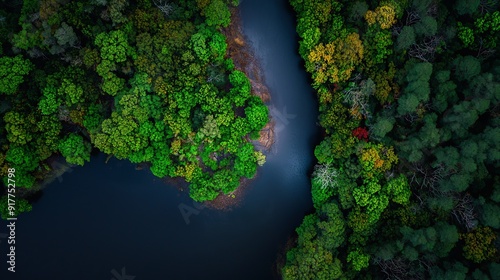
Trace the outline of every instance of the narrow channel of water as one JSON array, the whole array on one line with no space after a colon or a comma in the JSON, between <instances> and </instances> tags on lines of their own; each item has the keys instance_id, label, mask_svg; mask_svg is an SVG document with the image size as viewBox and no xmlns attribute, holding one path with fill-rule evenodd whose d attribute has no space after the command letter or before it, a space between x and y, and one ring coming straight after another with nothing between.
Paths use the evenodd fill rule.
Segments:
<instances>
[{"instance_id":1,"label":"narrow channel of water","mask_svg":"<svg viewBox=\"0 0 500 280\"><path fill-rule=\"evenodd\" d=\"M169 186L146 171L138 171L129 162L112 159L106 164L104 155L94 156L87 166L73 169L47 187L31 212L20 217L16 226L16 274L8 273L5 260L8 248L6 239L0 239L0 279L20 279L24 280L47 279L55 280L64 279L129 279L125 275L135 276L135 280L174 279L252 279L276 279L275 264L277 254L283 249L287 239L312 207L308 174L314 162L313 148L317 143L318 129L316 125L317 105L297 50L298 46L295 30L295 20L286 0L244 0L241 4L243 30L262 62L263 73L272 95L272 113L276 121L276 143L265 164L258 172L258 176L249 186L241 206L229 212L194 208L186 192L179 192L174 186ZM178 207L197 211L186 222ZM6 233L6 221L0 221L0 234Z\"/></svg>"}]
</instances>

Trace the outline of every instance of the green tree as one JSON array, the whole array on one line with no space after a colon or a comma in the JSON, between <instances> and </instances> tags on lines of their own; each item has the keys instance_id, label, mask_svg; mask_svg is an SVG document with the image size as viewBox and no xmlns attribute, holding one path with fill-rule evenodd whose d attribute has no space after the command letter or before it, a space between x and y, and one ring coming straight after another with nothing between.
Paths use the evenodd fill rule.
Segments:
<instances>
[{"instance_id":1,"label":"green tree","mask_svg":"<svg viewBox=\"0 0 500 280\"><path fill-rule=\"evenodd\" d=\"M407 70L406 76L407 86L405 87L403 95L399 98L398 103L398 113L402 115L416 111L417 107L420 102L425 102L429 100L430 92L430 86L429 82L432 72L432 64L427 62L421 63L409 64L406 66Z\"/></svg>"},{"instance_id":2,"label":"green tree","mask_svg":"<svg viewBox=\"0 0 500 280\"><path fill-rule=\"evenodd\" d=\"M411 26L404 26L398 36L397 41L397 49L400 50L406 50L414 44L416 39L414 28Z\"/></svg>"},{"instance_id":3,"label":"green tree","mask_svg":"<svg viewBox=\"0 0 500 280\"><path fill-rule=\"evenodd\" d=\"M351 263L355 271L360 271L363 269L368 267L369 265L370 256L369 255L364 253L359 249L357 249L357 250L349 252L348 256L347 257L347 261Z\"/></svg>"},{"instance_id":4,"label":"green tree","mask_svg":"<svg viewBox=\"0 0 500 280\"><path fill-rule=\"evenodd\" d=\"M15 144L24 145L30 142L34 138L34 134L36 121L35 115L31 114L26 115L16 111L10 111L5 114L3 118L5 122L5 129L7 133L7 139L10 143Z\"/></svg>"},{"instance_id":5,"label":"green tree","mask_svg":"<svg viewBox=\"0 0 500 280\"><path fill-rule=\"evenodd\" d=\"M248 103L248 107L245 108L245 114L249 124L249 128L253 131L257 131L264 127L268 120L268 109L261 100L260 98L253 96L255 97L251 97Z\"/></svg>"},{"instance_id":6,"label":"green tree","mask_svg":"<svg viewBox=\"0 0 500 280\"><path fill-rule=\"evenodd\" d=\"M454 6L456 10L459 15L472 14L477 11L478 6L479 8L480 0L457 0L456 3L456 5Z\"/></svg>"},{"instance_id":7,"label":"green tree","mask_svg":"<svg viewBox=\"0 0 500 280\"><path fill-rule=\"evenodd\" d=\"M251 85L249 80L244 73L238 70L236 70L231 72L229 76L229 80L234 87L230 90L231 98L236 106L240 107L244 105L246 101L250 98L251 94L250 95L251 89Z\"/></svg>"},{"instance_id":8,"label":"green tree","mask_svg":"<svg viewBox=\"0 0 500 280\"><path fill-rule=\"evenodd\" d=\"M206 18L206 23L210 26L223 27L227 27L230 22L230 13L227 5L221 0L213 0L206 6L203 12Z\"/></svg>"},{"instance_id":9,"label":"green tree","mask_svg":"<svg viewBox=\"0 0 500 280\"><path fill-rule=\"evenodd\" d=\"M471 81L473 77L474 77L479 74L481 70L481 66L479 60L471 56L459 56L458 58L453 61L453 63L455 67L455 77L456 77L458 81Z\"/></svg>"},{"instance_id":10,"label":"green tree","mask_svg":"<svg viewBox=\"0 0 500 280\"><path fill-rule=\"evenodd\" d=\"M95 146L105 153L114 155L119 159L125 158L130 154L144 148L148 143L145 137L139 134L138 131L139 126L131 115L124 116L116 112L112 112L111 118L103 120L101 128L101 132L94 134L92 140Z\"/></svg>"},{"instance_id":11,"label":"green tree","mask_svg":"<svg viewBox=\"0 0 500 280\"><path fill-rule=\"evenodd\" d=\"M7 195L0 197L0 217L5 220L9 218L16 217L20 214L26 212L30 212L32 209L32 207L27 200L23 199L17 199L16 197L14 212L12 212L16 215L12 216L10 215L12 211L9 211L9 200L8 202L9 197Z\"/></svg>"},{"instance_id":12,"label":"green tree","mask_svg":"<svg viewBox=\"0 0 500 280\"><path fill-rule=\"evenodd\" d=\"M131 47L129 46L126 34L120 30L116 30L108 33L101 33L96 36L94 44L100 48L100 54L102 59L117 63L126 61L127 54L131 53Z\"/></svg>"},{"instance_id":13,"label":"green tree","mask_svg":"<svg viewBox=\"0 0 500 280\"><path fill-rule=\"evenodd\" d=\"M74 134L70 134L60 141L59 145L59 149L61 153L65 158L68 163L73 164L77 164L83 166L85 161L90 161L90 154L91 148L90 143L86 142L80 135Z\"/></svg>"},{"instance_id":14,"label":"green tree","mask_svg":"<svg viewBox=\"0 0 500 280\"><path fill-rule=\"evenodd\" d=\"M209 114L206 118L202 128L201 128L199 132L200 138L205 139L209 142L211 142L216 138L220 138L221 136L219 128L213 116Z\"/></svg>"},{"instance_id":15,"label":"green tree","mask_svg":"<svg viewBox=\"0 0 500 280\"><path fill-rule=\"evenodd\" d=\"M25 59L20 55L16 55L18 56L12 57L4 56L0 58L0 93L11 95L16 93L20 85L24 82L24 78L34 67L30 60Z\"/></svg>"},{"instance_id":16,"label":"green tree","mask_svg":"<svg viewBox=\"0 0 500 280\"><path fill-rule=\"evenodd\" d=\"M474 33L473 29L463 25L461 22L458 22L458 36L466 48L467 47L472 46L474 42Z\"/></svg>"},{"instance_id":17,"label":"green tree","mask_svg":"<svg viewBox=\"0 0 500 280\"><path fill-rule=\"evenodd\" d=\"M435 18L430 16L423 16L420 21L415 24L414 26L415 34L422 37L435 35L437 33L438 25L438 24Z\"/></svg>"}]
</instances>

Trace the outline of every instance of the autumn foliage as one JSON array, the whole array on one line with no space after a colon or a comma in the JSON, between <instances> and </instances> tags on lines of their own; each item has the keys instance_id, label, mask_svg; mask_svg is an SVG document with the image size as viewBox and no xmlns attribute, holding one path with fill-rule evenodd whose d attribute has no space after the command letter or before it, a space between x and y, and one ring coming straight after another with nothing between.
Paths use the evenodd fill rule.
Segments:
<instances>
[{"instance_id":1,"label":"autumn foliage","mask_svg":"<svg viewBox=\"0 0 500 280\"><path fill-rule=\"evenodd\" d=\"M360 140L367 141L368 141L369 133L366 129L367 128L361 127L357 127L359 128L354 129L352 133L352 135Z\"/></svg>"}]
</instances>

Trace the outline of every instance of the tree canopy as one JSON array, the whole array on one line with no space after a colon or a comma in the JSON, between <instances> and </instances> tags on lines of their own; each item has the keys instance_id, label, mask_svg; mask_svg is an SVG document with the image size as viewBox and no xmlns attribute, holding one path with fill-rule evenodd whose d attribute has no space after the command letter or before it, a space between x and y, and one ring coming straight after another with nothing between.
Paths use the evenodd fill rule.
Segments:
<instances>
[{"instance_id":1,"label":"tree canopy","mask_svg":"<svg viewBox=\"0 0 500 280\"><path fill-rule=\"evenodd\" d=\"M288 251L282 274L284 279L495 279L498 267L499 205L499 123L498 104L500 95L498 46L500 15L498 1L440 1L420 0L398 1L291 1L297 16L297 32L300 38L299 50L319 99L319 124L324 128L324 138L315 149L317 163L312 174L311 191L315 213L307 215L298 229L295 246Z\"/></svg>"},{"instance_id":2,"label":"tree canopy","mask_svg":"<svg viewBox=\"0 0 500 280\"><path fill-rule=\"evenodd\" d=\"M250 141L268 122L268 109L262 100L251 93L251 84L245 73L236 69L228 51L228 41L223 31L231 22L231 9L239 1L130 1L120 0L98 1L24 1L5 22L0 22L0 115L0 176L5 177L8 168L15 168L21 178L16 182L18 187L32 188L51 171L50 162L57 156L63 156L69 164L82 165L91 160L92 148L114 157L148 165L154 175L160 177L181 177L190 183L190 196L197 201L210 200L223 193L229 194L238 187L243 177L252 178L258 166L265 163L265 155L257 150ZM5 7L0 7L0 16L6 13Z\"/></svg>"}]
</instances>

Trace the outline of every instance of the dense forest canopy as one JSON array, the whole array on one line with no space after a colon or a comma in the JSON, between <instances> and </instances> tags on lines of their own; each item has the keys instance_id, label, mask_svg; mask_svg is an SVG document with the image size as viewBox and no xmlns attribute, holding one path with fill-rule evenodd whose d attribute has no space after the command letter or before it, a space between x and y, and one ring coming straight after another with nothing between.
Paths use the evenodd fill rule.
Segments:
<instances>
[{"instance_id":1,"label":"dense forest canopy","mask_svg":"<svg viewBox=\"0 0 500 280\"><path fill-rule=\"evenodd\" d=\"M297 15L297 31L300 37L299 50L319 99L320 123L325 132L325 137L314 151L318 161L312 177L312 196L316 212L306 216L297 231L295 246L287 252L286 263L282 269L283 279L497 279L500 274L500 125L500 14L498 0L413 0L353 1L289 0Z\"/></svg>"},{"instance_id":2,"label":"dense forest canopy","mask_svg":"<svg viewBox=\"0 0 500 280\"><path fill-rule=\"evenodd\" d=\"M242 177L250 178L254 176L258 164L263 165L266 156L256 150L250 140L259 137L259 131L268 121L268 109L258 97L252 95L250 81L243 72L236 70L233 60L226 55L227 40L221 31L231 22L230 7L237 5L238 1L214 0L167 1L161 0L77 0L32 0L20 1L0 0L0 174L6 185L7 169L15 168L16 187L30 189L51 170L48 160L61 154L69 164L82 165L90 160L91 149L96 149L119 159L127 159L134 163L148 163L153 174L159 177L183 177L190 185L190 196L197 201L211 200L221 193L228 193L237 188ZM21 200L17 212L29 210L30 206ZM0 203L5 218L7 199L4 195Z\"/></svg>"},{"instance_id":3,"label":"dense forest canopy","mask_svg":"<svg viewBox=\"0 0 500 280\"><path fill-rule=\"evenodd\" d=\"M384 0L380 1L314 0L289 0L297 16L298 49L317 95L324 138L314 151L317 161L312 177L312 197L315 212L304 217L281 271L284 279L494 279L500 275L500 43L500 5L498 0ZM230 8L239 1L217 0L166 1L162 0L30 0L20 1L0 0L0 175L6 185L9 171L15 169L16 187L29 190L51 172L50 159L62 155L69 164L82 165L90 161L92 149L135 163L146 163L157 177L181 177L190 183L190 196L197 201L211 200L221 193L229 193L237 188L242 177L251 178L266 157L251 144L268 120L268 109L260 98L251 94L251 82L227 54L228 43L222 30L231 23ZM26 200L17 200L16 214L32 209ZM7 197L0 198L1 216L7 217Z\"/></svg>"}]
</instances>

